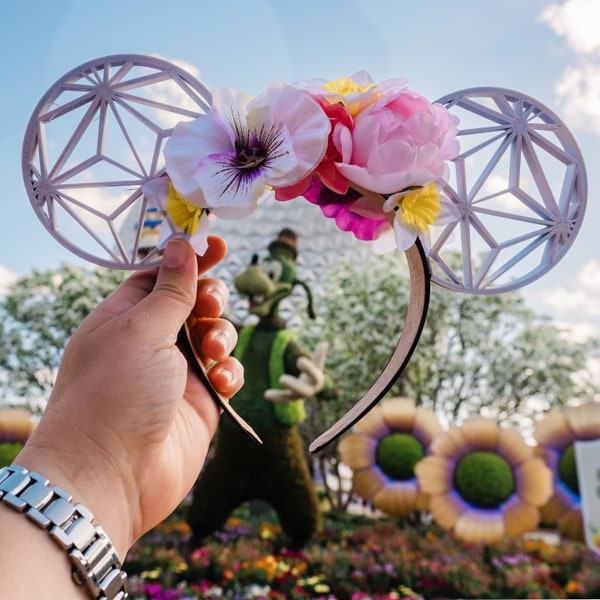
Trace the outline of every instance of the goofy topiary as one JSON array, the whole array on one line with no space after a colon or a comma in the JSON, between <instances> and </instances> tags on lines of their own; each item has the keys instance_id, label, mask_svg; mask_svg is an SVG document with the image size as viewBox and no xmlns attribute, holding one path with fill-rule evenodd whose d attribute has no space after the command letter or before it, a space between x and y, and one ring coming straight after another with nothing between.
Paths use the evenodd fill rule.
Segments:
<instances>
[{"instance_id":1,"label":"goofy topiary","mask_svg":"<svg viewBox=\"0 0 600 600\"><path fill-rule=\"evenodd\" d=\"M207 535L222 529L228 517L236 507L249 500L263 500L276 511L283 531L292 547L301 548L317 530L320 519L318 500L308 466L303 442L298 426L306 416L303 398L317 395L325 397L335 394L334 387L327 382L323 372L326 344L320 346L311 359L300 347L278 312L280 302L291 294L295 285L302 285L308 294L308 313L313 317L311 293L307 285L297 279L295 263L297 256L296 235L291 229L283 229L275 240L270 243L268 257L260 262L255 254L246 270L234 280L234 284L239 293L250 298L249 312L259 317L258 323L241 328L234 356L241 361L245 369L245 384L231 401L233 408L252 426L263 441L263 445L254 445L245 434L228 419L222 419L217 433L213 457L206 465L195 486L188 521L193 533L192 544L198 547Z\"/></svg>"}]
</instances>

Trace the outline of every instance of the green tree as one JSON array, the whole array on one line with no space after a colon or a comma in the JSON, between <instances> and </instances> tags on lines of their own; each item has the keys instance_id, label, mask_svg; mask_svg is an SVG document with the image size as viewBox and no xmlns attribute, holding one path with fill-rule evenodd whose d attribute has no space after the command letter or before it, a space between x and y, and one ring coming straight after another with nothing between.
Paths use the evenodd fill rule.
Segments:
<instances>
[{"instance_id":1,"label":"green tree","mask_svg":"<svg viewBox=\"0 0 600 600\"><path fill-rule=\"evenodd\" d=\"M87 269L65 264L56 270L34 271L16 281L8 295L0 300L0 388L3 398L14 396L34 402L39 398L47 398L52 388L55 372L66 344L74 330L87 314L122 281L125 275L122 271L101 268Z\"/></svg>"},{"instance_id":2,"label":"green tree","mask_svg":"<svg viewBox=\"0 0 600 600\"><path fill-rule=\"evenodd\" d=\"M586 360L597 351L597 342L577 343L571 341L545 317L534 313L517 292L489 295L464 295L432 284L429 312L420 341L407 368L395 383L389 395L413 397L417 404L430 407L450 423L477 414L482 414L525 428L536 414L578 398L591 398L599 394L586 367ZM315 293L316 321L304 321L301 329L302 343L311 348L320 340L327 340L330 344L326 367L340 389L340 399L327 403L311 403L309 421L306 426L310 436L321 432L325 424L331 424L370 387L392 353L404 324L408 301L410 285L405 259L399 252L383 256L374 256L365 264L353 264L341 261L324 286Z\"/></svg>"}]
</instances>

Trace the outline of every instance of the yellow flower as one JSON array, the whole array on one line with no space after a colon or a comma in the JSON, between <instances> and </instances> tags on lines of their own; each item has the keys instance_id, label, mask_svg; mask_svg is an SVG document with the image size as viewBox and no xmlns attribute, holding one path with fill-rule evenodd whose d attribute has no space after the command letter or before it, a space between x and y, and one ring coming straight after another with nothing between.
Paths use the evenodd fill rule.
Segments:
<instances>
[{"instance_id":1,"label":"yellow flower","mask_svg":"<svg viewBox=\"0 0 600 600\"><path fill-rule=\"evenodd\" d=\"M277 535L281 532L281 527L278 525L273 525L266 523L262 523L260 527L259 535L261 539L266 540L275 539Z\"/></svg>"},{"instance_id":2,"label":"yellow flower","mask_svg":"<svg viewBox=\"0 0 600 600\"><path fill-rule=\"evenodd\" d=\"M182 232L188 235L192 235L197 231L201 216L204 212L204 209L195 206L186 201L183 197L175 188L171 182L169 182L169 190L166 205L166 209L174 225L178 227Z\"/></svg>"},{"instance_id":3,"label":"yellow flower","mask_svg":"<svg viewBox=\"0 0 600 600\"><path fill-rule=\"evenodd\" d=\"M493 420L482 417L475 417L459 426L454 426L434 439L431 445L431 454L425 457L414 467L420 488L430 495L429 508L432 517L444 529L453 530L456 536L470 542L491 543L505 536L516 537L537 528L540 520L539 509L552 494L552 474L541 459L536 457L533 450L517 430L501 427Z\"/></svg>"},{"instance_id":4,"label":"yellow flower","mask_svg":"<svg viewBox=\"0 0 600 600\"><path fill-rule=\"evenodd\" d=\"M345 77L324 83L320 88L327 93L328 102L333 103L339 103L343 105L350 115L354 118L363 110L377 101L382 95L375 84L365 72L360 72L351 77Z\"/></svg>"},{"instance_id":5,"label":"yellow flower","mask_svg":"<svg viewBox=\"0 0 600 600\"><path fill-rule=\"evenodd\" d=\"M354 432L341 440L338 447L342 461L353 470L353 491L362 499L373 502L374 507L392 516L405 517L417 509L426 509L428 497L419 489L414 473L414 465L426 453L433 438L444 430L432 410L415 406L414 400L406 398L392 398L381 402L355 425Z\"/></svg>"},{"instance_id":6,"label":"yellow flower","mask_svg":"<svg viewBox=\"0 0 600 600\"><path fill-rule=\"evenodd\" d=\"M398 217L407 225L415 227L421 231L427 231L435 222L441 209L440 196L436 183L432 183L427 186L410 192L401 196L399 204L400 208Z\"/></svg>"},{"instance_id":7,"label":"yellow flower","mask_svg":"<svg viewBox=\"0 0 600 600\"><path fill-rule=\"evenodd\" d=\"M141 572L140 574L140 578L145 579L152 580L156 580L160 578L162 573L162 569L159 567L154 568L156 569Z\"/></svg>"},{"instance_id":8,"label":"yellow flower","mask_svg":"<svg viewBox=\"0 0 600 600\"><path fill-rule=\"evenodd\" d=\"M542 521L546 524L557 524L559 533L574 540L583 542L585 538L585 527L584 527L574 451L574 443L578 441L592 440L600 437L600 403L593 401L577 406L568 406L561 410L551 411L535 424L534 437L539 444L537 452L553 472L553 495L541 509Z\"/></svg>"},{"instance_id":9,"label":"yellow flower","mask_svg":"<svg viewBox=\"0 0 600 600\"><path fill-rule=\"evenodd\" d=\"M361 93L365 92L374 87L375 83L369 83L366 85L360 85L355 80L350 77L345 77L334 80L332 80L323 85L323 90L331 92L344 96L357 92Z\"/></svg>"}]
</instances>

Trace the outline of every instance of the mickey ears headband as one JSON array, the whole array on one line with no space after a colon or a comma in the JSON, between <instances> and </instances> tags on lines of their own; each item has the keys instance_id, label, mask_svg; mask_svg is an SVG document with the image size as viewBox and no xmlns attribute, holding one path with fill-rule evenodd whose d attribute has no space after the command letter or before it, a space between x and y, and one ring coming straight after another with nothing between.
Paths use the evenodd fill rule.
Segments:
<instances>
[{"instance_id":1,"label":"mickey ears headband","mask_svg":"<svg viewBox=\"0 0 600 600\"><path fill-rule=\"evenodd\" d=\"M433 104L405 87L403 79L375 84L365 72L332 82L315 80L302 89L278 83L254 99L229 89L216 90L213 96L197 79L176 65L153 57L120 54L90 61L61 77L40 100L27 126L23 147L23 177L35 213L52 235L75 254L95 264L124 269L148 268L158 264L164 243L171 236L186 236L201 254L213 218L242 218L255 210L270 189L282 201L301 196L320 206L324 215L334 219L338 227L381 248L389 245L405 251L412 285L405 325L394 353L370 390L341 419L311 444L311 452L319 451L352 426L385 395L408 362L418 342L427 314L430 282L467 293L490 294L516 289L542 276L562 258L578 233L585 210L587 187L583 160L574 138L557 116L536 100L518 92L496 88L474 88L449 94ZM178 340L216 402L257 442L260 438L211 387L184 325ZM142 252L141 239L147 209L152 206L162 211L161 240L157 248ZM458 270L445 256L453 246L461 249L462 263Z\"/></svg>"}]
</instances>

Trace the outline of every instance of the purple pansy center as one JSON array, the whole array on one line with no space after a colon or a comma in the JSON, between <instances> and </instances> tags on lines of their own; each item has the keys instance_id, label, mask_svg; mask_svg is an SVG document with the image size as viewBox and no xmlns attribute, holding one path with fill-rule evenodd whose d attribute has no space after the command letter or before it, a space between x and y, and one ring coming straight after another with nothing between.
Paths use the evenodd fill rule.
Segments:
<instances>
[{"instance_id":1,"label":"purple pansy center","mask_svg":"<svg viewBox=\"0 0 600 600\"><path fill-rule=\"evenodd\" d=\"M254 169L264 163L267 158L267 153L264 146L256 135L251 135L246 145L236 140L235 147L237 158L237 168L242 169Z\"/></svg>"}]
</instances>

